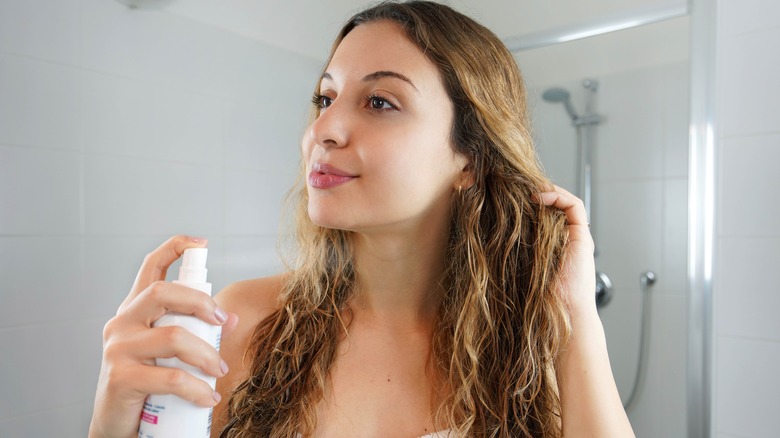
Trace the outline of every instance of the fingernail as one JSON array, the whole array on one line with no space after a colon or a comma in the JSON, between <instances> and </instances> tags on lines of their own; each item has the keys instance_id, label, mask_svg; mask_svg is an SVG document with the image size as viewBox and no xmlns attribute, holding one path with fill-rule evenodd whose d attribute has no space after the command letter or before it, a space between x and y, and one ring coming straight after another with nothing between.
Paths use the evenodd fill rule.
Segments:
<instances>
[{"instance_id":1,"label":"fingernail","mask_svg":"<svg viewBox=\"0 0 780 438\"><path fill-rule=\"evenodd\" d=\"M220 394L218 392L214 391L212 395L212 397L216 404L220 402L222 398Z\"/></svg>"},{"instance_id":2,"label":"fingernail","mask_svg":"<svg viewBox=\"0 0 780 438\"><path fill-rule=\"evenodd\" d=\"M190 241L194 243L201 243L205 241L206 241L206 239L202 237L189 237Z\"/></svg>"},{"instance_id":3,"label":"fingernail","mask_svg":"<svg viewBox=\"0 0 780 438\"><path fill-rule=\"evenodd\" d=\"M217 307L214 313L214 314L216 318L220 323L224 323L227 321L228 317L227 313L222 309L218 307Z\"/></svg>"},{"instance_id":4,"label":"fingernail","mask_svg":"<svg viewBox=\"0 0 780 438\"><path fill-rule=\"evenodd\" d=\"M225 375L228 373L229 369L229 368L227 364L224 360L221 360L220 368L224 376Z\"/></svg>"}]
</instances>

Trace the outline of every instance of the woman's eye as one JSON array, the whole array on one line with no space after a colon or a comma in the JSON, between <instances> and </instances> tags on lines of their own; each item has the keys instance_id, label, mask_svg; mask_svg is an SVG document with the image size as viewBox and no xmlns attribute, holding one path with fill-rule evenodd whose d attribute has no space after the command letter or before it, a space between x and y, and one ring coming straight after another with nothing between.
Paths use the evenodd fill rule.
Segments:
<instances>
[{"instance_id":1,"label":"woman's eye","mask_svg":"<svg viewBox=\"0 0 780 438\"><path fill-rule=\"evenodd\" d=\"M395 109L395 107L385 99L377 96L369 96L368 101L369 99L369 104L371 109L376 110L386 110Z\"/></svg>"},{"instance_id":2,"label":"woman's eye","mask_svg":"<svg viewBox=\"0 0 780 438\"><path fill-rule=\"evenodd\" d=\"M329 97L319 94L315 94L312 100L312 103L318 108L323 109L329 107L332 103L332 99Z\"/></svg>"}]
</instances>

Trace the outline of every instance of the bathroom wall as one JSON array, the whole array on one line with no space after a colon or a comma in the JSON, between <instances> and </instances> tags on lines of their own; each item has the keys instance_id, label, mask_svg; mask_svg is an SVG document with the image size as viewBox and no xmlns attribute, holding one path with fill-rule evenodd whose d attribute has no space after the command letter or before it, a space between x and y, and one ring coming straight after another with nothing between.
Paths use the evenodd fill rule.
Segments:
<instances>
[{"instance_id":1,"label":"bathroom wall","mask_svg":"<svg viewBox=\"0 0 780 438\"><path fill-rule=\"evenodd\" d=\"M717 124L716 143L718 165L717 178L717 258L714 277L713 388L713 436L720 438L748 438L777 436L780 425L778 395L780 391L778 368L780 361L780 287L776 278L780 260L780 206L777 189L780 184L780 112L776 109L780 98L780 83L777 78L780 60L776 55L780 46L780 3L770 0L719 0L717 31L717 81L716 90Z\"/></svg>"},{"instance_id":2,"label":"bathroom wall","mask_svg":"<svg viewBox=\"0 0 780 438\"><path fill-rule=\"evenodd\" d=\"M584 114L586 98L582 80L588 78L599 80L594 109L604 120L595 130L594 150L592 231L597 245L597 269L607 274L613 283L613 299L599 311L605 328L613 373L622 398L627 401L636 377L639 354L641 309L640 275L649 270L656 274L657 282L649 291L649 324L645 379L641 381L636 402L629 416L636 435L645 438L684 437L686 432L687 262L687 189L689 98L689 64L687 58L687 20L681 19L586 40L517 54L521 69L528 62L529 99L542 163L555 183L576 192L576 131L562 104L542 101L541 95L548 87L563 87L571 92L573 105L580 115ZM603 52L612 53L610 46L633 39L651 41L653 33L662 35L661 40L677 39L675 51L667 52L655 45L625 44L631 58L605 57ZM544 57L543 65L553 66L547 74L540 65Z\"/></svg>"},{"instance_id":3,"label":"bathroom wall","mask_svg":"<svg viewBox=\"0 0 780 438\"><path fill-rule=\"evenodd\" d=\"M0 1L0 309L0 437L86 437L100 363L102 328L126 295L144 255L173 234L186 233L210 238L209 275L216 291L233 281L278 271L275 250L281 199L297 174L299 138L304 126L309 97L322 62L161 11L132 11L110 0Z\"/></svg>"}]
</instances>

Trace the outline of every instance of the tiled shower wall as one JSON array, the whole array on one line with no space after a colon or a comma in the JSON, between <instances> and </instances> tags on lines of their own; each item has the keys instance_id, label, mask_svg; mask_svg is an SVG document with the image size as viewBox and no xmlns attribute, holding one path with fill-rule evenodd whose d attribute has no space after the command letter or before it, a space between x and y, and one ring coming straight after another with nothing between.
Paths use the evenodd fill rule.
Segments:
<instances>
[{"instance_id":1,"label":"tiled shower wall","mask_svg":"<svg viewBox=\"0 0 780 438\"><path fill-rule=\"evenodd\" d=\"M595 128L594 149L592 227L597 247L597 269L607 274L614 285L613 299L600 312L607 336L612 368L623 400L627 401L636 377L639 352L641 309L640 276L646 271L654 271L658 280L649 292L649 324L645 379L641 382L636 403L628 414L638 437L683 437L686 433L686 378L687 306L686 301L688 124L689 120L689 68L687 62L675 62L640 69L615 72L598 76L599 85L594 108L604 121ZM542 162L556 183L576 193L576 132L562 105L544 102L539 98L546 86L529 90ZM581 116L585 107L585 93L580 81L584 76L578 80L553 84L568 89L572 94L572 102Z\"/></svg>"},{"instance_id":2,"label":"tiled shower wall","mask_svg":"<svg viewBox=\"0 0 780 438\"><path fill-rule=\"evenodd\" d=\"M780 401L780 376L777 371L780 360L780 288L777 277L780 260L780 204L778 200L780 149L780 83L777 78L780 61L777 55L780 44L780 3L770 0L718 0L716 105L717 111L716 148L718 152L716 268L714 277L713 388L713 436L720 438L751 438L777 436L780 429Z\"/></svg>"},{"instance_id":3,"label":"tiled shower wall","mask_svg":"<svg viewBox=\"0 0 780 438\"><path fill-rule=\"evenodd\" d=\"M86 437L100 361L102 328L127 293L144 255L172 234L186 233L210 238L209 277L216 291L233 281L278 271L275 249L281 199L297 175L300 137L304 127L309 98L322 63L160 11L133 11L107 0L0 1L0 310L0 437Z\"/></svg>"}]
</instances>

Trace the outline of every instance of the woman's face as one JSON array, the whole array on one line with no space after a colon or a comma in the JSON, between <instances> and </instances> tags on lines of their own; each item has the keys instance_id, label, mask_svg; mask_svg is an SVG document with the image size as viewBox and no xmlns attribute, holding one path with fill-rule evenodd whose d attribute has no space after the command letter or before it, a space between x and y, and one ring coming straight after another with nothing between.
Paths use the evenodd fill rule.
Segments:
<instances>
[{"instance_id":1,"label":"woman's face","mask_svg":"<svg viewBox=\"0 0 780 438\"><path fill-rule=\"evenodd\" d=\"M323 76L315 102L320 107L320 115L308 129L302 144L309 198L308 211L314 223L326 227L357 231L393 230L434 225L431 221L449 221L452 192L465 182L466 157L454 152L450 139L453 109L436 67L407 37L399 25L387 20L359 25L342 40Z\"/></svg>"}]
</instances>

